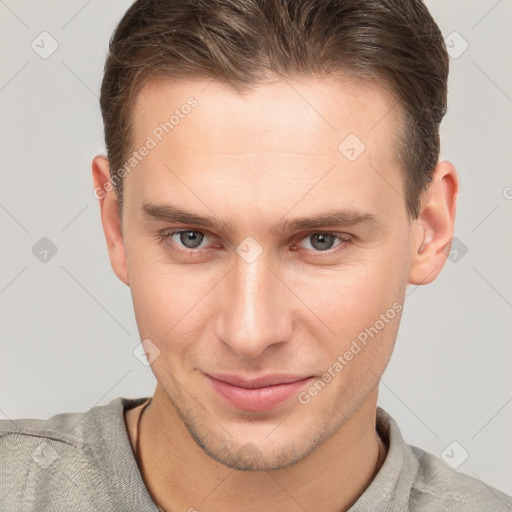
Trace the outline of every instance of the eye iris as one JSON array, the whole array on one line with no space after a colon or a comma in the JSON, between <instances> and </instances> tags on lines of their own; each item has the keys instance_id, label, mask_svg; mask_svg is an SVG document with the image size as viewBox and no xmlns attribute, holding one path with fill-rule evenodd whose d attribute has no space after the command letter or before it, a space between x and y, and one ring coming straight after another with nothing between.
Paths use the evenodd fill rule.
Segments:
<instances>
[{"instance_id":1,"label":"eye iris","mask_svg":"<svg viewBox=\"0 0 512 512\"><path fill-rule=\"evenodd\" d=\"M335 235L322 233L319 233L310 235L311 242L313 247L318 250L326 250L332 247L336 237ZM193 249L198 247L203 240L204 236L202 233L195 231L184 231L180 233L180 241L185 247Z\"/></svg>"},{"instance_id":2,"label":"eye iris","mask_svg":"<svg viewBox=\"0 0 512 512\"><path fill-rule=\"evenodd\" d=\"M185 231L180 234L180 242L188 248L195 248L200 245L203 239L204 235L196 231Z\"/></svg>"},{"instance_id":3,"label":"eye iris","mask_svg":"<svg viewBox=\"0 0 512 512\"><path fill-rule=\"evenodd\" d=\"M311 240L312 246L316 249L321 250L325 250L331 248L333 244L335 239L335 235L318 233L311 235ZM315 242L318 242L319 247L315 245Z\"/></svg>"}]
</instances>

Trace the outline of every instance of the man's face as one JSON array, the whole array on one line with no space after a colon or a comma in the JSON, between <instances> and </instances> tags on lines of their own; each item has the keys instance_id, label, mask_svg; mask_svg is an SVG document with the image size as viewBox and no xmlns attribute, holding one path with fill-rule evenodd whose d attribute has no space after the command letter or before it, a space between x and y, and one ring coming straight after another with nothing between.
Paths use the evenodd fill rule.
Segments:
<instances>
[{"instance_id":1,"label":"man's face","mask_svg":"<svg viewBox=\"0 0 512 512\"><path fill-rule=\"evenodd\" d=\"M368 83L311 79L298 82L278 81L260 86L243 97L213 81L150 82L138 96L134 110L135 150L147 143L149 135L156 144L125 178L123 230L129 282L141 339L152 340L147 349L156 356L151 369L195 441L215 460L239 469L277 469L297 462L336 432L366 400L376 399L377 383L392 353L411 260L411 225L407 215L395 136L399 110L382 88ZM207 227L157 218L166 205L217 222ZM301 382L262 389L241 389L259 377L279 375ZM340 211L344 213L336 223L295 226L293 221L321 217ZM156 129L193 96L197 105L180 110L179 122L168 132ZM225 383L233 377L244 379L240 386Z\"/></svg>"}]
</instances>

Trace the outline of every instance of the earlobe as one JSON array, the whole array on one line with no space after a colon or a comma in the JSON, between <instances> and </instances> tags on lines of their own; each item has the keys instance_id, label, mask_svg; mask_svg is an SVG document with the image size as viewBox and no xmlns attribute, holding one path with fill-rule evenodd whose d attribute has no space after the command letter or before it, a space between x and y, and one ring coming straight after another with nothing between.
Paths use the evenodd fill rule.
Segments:
<instances>
[{"instance_id":1,"label":"earlobe","mask_svg":"<svg viewBox=\"0 0 512 512\"><path fill-rule=\"evenodd\" d=\"M409 283L417 285L430 283L438 276L446 261L453 236L458 188L458 178L454 166L448 162L439 162L434 171L429 187L422 197L419 216L413 223L413 238Z\"/></svg>"},{"instance_id":2,"label":"earlobe","mask_svg":"<svg viewBox=\"0 0 512 512\"><path fill-rule=\"evenodd\" d=\"M129 282L124 242L122 234L119 207L113 186L110 180L109 165L108 159L102 155L97 155L92 162L92 171L94 186L94 194L100 204L100 209L101 219L105 236L111 264L115 273L122 282L129 286Z\"/></svg>"}]
</instances>

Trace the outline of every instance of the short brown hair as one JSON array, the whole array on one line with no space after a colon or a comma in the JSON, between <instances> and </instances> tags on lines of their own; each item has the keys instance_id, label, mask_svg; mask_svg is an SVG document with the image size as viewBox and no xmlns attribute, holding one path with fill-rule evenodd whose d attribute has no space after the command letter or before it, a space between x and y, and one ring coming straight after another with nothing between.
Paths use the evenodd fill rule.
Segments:
<instances>
[{"instance_id":1,"label":"short brown hair","mask_svg":"<svg viewBox=\"0 0 512 512\"><path fill-rule=\"evenodd\" d=\"M214 78L239 90L252 87L271 77L292 77L324 76L347 72L363 78L373 78L385 83L402 107L403 121L398 128L399 152L403 167L406 208L412 218L418 218L421 195L430 182L440 151L439 126L446 111L449 60L440 30L421 0L136 0L123 16L112 36L105 65L100 101L112 183L122 212L123 181L118 174L133 147L133 120L131 115L135 96L147 82L155 78Z\"/></svg>"}]
</instances>

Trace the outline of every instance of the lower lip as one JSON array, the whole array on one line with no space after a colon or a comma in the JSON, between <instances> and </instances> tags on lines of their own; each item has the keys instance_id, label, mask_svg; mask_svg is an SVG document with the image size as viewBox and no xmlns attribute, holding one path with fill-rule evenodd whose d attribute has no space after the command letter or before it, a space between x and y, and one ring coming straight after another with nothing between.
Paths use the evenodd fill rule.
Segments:
<instances>
[{"instance_id":1,"label":"lower lip","mask_svg":"<svg viewBox=\"0 0 512 512\"><path fill-rule=\"evenodd\" d=\"M312 378L308 378L298 381L259 388L245 388L226 383L209 376L207 376L216 392L233 406L239 409L255 412L265 411L278 406L293 396L298 394L305 385L310 382Z\"/></svg>"}]
</instances>

